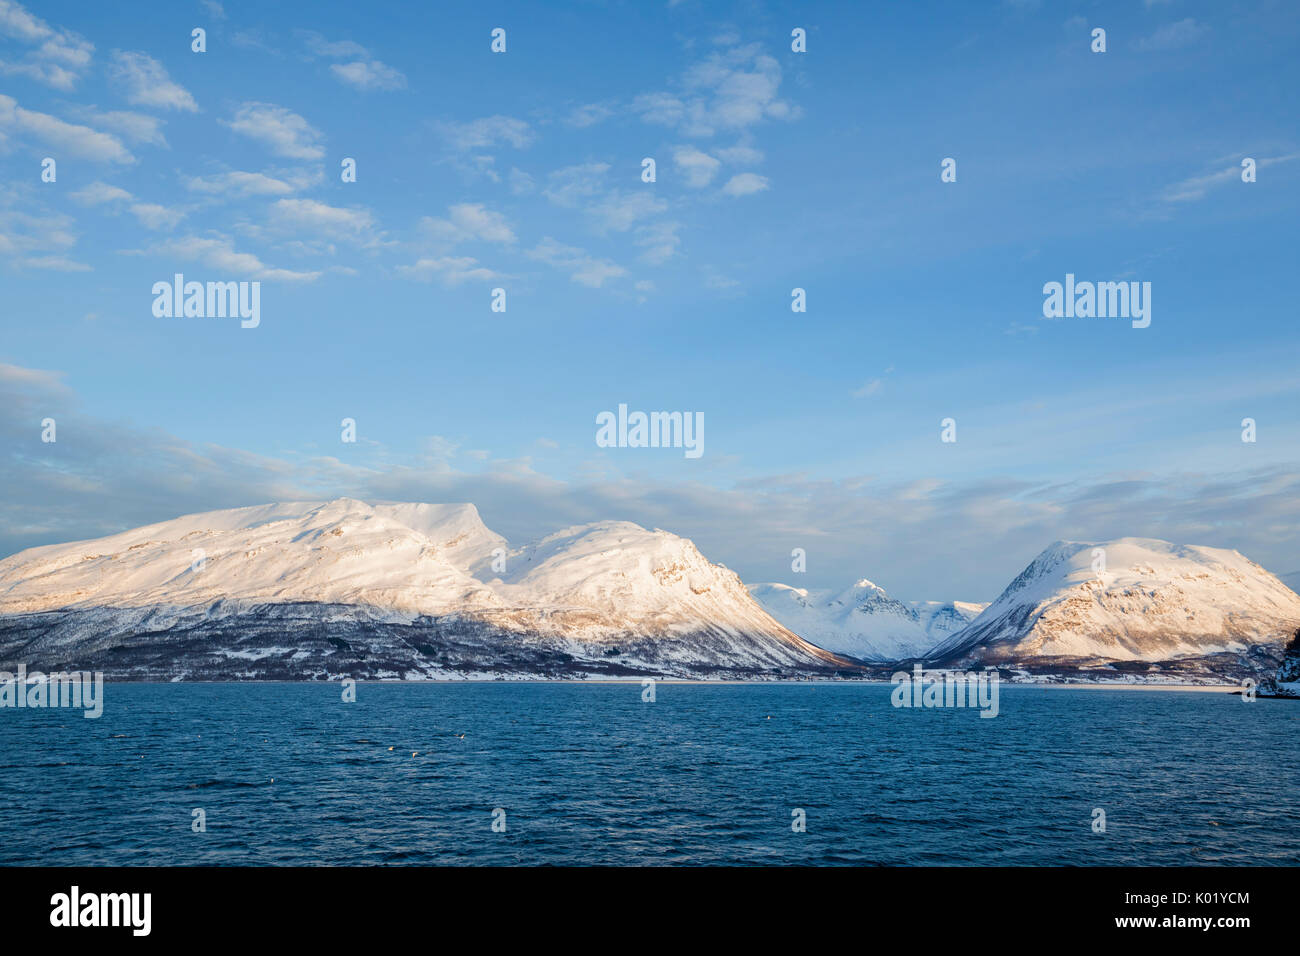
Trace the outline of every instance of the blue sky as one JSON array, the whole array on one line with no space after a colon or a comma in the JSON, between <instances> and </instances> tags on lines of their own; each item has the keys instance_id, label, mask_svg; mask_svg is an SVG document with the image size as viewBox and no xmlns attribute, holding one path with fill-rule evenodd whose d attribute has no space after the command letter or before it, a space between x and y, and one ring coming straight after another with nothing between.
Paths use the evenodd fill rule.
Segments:
<instances>
[{"instance_id":1,"label":"blue sky","mask_svg":"<svg viewBox=\"0 0 1300 956\"><path fill-rule=\"evenodd\" d=\"M1300 11L1290 3L830 3L314 4L310 15L259 3L140 4L132 16L87 3L0 3L0 280L4 283L0 553L212 508L315 495L475 501L489 524L517 541L577 521L624 518L686 534L745 578L836 588L864 575L906 598L987 600L1051 540L1142 535L1239 549L1278 573L1300 568L1296 271ZM1116 319L1043 319L1043 284L1066 275L1152 283L1151 327ZM180 271L189 279L262 282L262 323L153 317L151 285ZM706 454L692 461L675 449L596 448L595 415L617 408L703 412ZM808 574L790 574L791 548L808 551ZM39 421L57 419L59 442L41 444ZM939 182L942 158L957 159L957 183ZM790 312L791 288L807 290L808 312ZM360 441L340 442L342 418L356 419ZM342 158L356 158L357 183L340 182ZM507 312L489 311L493 287L507 289ZM957 419L957 443L939 441L944 417ZM1242 418L1258 421L1258 442L1240 441ZM207 52L190 51L192 28L207 29ZM1092 28L1107 30L1107 52L1090 52ZM42 158L57 159L57 182L40 181ZM1241 182L1242 157L1257 160L1257 182ZM492 28L506 29L506 53L490 52ZM791 51L792 28L807 30L807 53ZM640 181L645 156L657 160L657 182Z\"/></svg>"}]
</instances>

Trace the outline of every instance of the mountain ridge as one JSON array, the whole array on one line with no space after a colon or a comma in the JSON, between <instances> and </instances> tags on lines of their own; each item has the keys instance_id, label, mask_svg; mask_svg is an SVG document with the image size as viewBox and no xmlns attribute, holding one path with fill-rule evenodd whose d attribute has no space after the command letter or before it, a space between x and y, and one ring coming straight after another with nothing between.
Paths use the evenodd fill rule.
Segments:
<instances>
[{"instance_id":1,"label":"mountain ridge","mask_svg":"<svg viewBox=\"0 0 1300 956\"><path fill-rule=\"evenodd\" d=\"M856 665L803 640L765 614L732 571L710 562L686 538L620 521L573 526L517 549L486 527L473 506L366 502L343 498L325 502L290 502L193 514L100 538L30 549L0 561L0 665L39 653L59 664L135 676L166 677L169 650L177 674L202 675L203 679L335 676L423 677L481 675L825 676Z\"/></svg>"},{"instance_id":2,"label":"mountain ridge","mask_svg":"<svg viewBox=\"0 0 1300 956\"><path fill-rule=\"evenodd\" d=\"M533 676L820 677L877 673L884 665L916 660L947 666L993 666L1040 674L1235 676L1276 665L1282 641L1300 622L1300 596L1263 568L1234 551L1134 537L1099 543L1056 541L1037 554L992 603L899 601L864 576L842 591L805 589L777 583L744 584L734 571L709 561L689 539L619 520L572 525L517 547L486 526L474 505L339 500L284 502L192 514L97 538L33 548L0 560L0 668L22 660L152 679Z\"/></svg>"},{"instance_id":3,"label":"mountain ridge","mask_svg":"<svg viewBox=\"0 0 1300 956\"><path fill-rule=\"evenodd\" d=\"M920 657L943 638L962 627L985 606L977 603L928 601L904 602L890 596L886 590L863 577L850 587L838 592L828 589L806 589L775 582L749 585L750 594L775 618L787 627L826 649L872 663L884 663Z\"/></svg>"},{"instance_id":4,"label":"mountain ridge","mask_svg":"<svg viewBox=\"0 0 1300 956\"><path fill-rule=\"evenodd\" d=\"M1013 665L1021 662L1083 669L1113 663L1136 671L1142 664L1216 658L1215 666L1231 674L1256 666L1253 659L1275 653L1300 620L1300 597L1273 575L1235 550L1176 544L1151 538L1123 538L1105 542L1056 541L1037 556L977 618L925 654L927 660L949 664Z\"/></svg>"}]
</instances>

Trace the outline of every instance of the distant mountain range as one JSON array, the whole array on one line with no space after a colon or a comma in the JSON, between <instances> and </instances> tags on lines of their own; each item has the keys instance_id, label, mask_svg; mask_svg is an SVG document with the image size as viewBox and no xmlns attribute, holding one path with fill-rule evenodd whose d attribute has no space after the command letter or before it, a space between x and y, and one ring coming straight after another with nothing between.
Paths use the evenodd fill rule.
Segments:
<instances>
[{"instance_id":1,"label":"distant mountain range","mask_svg":"<svg viewBox=\"0 0 1300 956\"><path fill-rule=\"evenodd\" d=\"M1201 681L1272 672L1300 621L1300 594L1235 551L1132 538L1100 543L1056 542L1033 560L992 604L899 601L865 578L843 592L807 590L773 582L746 587L729 569L710 562L685 537L615 521L571 527L519 548L486 527L470 504L369 504L346 498L328 502L284 503L195 514L90 541L34 548L0 561L0 669L95 669L117 679L375 679L567 677L794 678L881 675L899 661L923 660L935 666L986 667L1046 678Z\"/></svg>"},{"instance_id":2,"label":"distant mountain range","mask_svg":"<svg viewBox=\"0 0 1300 956\"><path fill-rule=\"evenodd\" d=\"M688 539L621 521L570 527L519 549L485 526L472 504L369 504L346 498L328 502L274 504L191 515L94 540L34 548L0 561L0 668L96 669L117 677L144 679L263 679L628 676L724 677L739 678L824 676L861 671L856 665L803 640L765 614L732 571L707 561Z\"/></svg>"},{"instance_id":3,"label":"distant mountain range","mask_svg":"<svg viewBox=\"0 0 1300 956\"><path fill-rule=\"evenodd\" d=\"M888 662L921 657L942 640L965 627L987 605L962 602L903 602L889 596L886 590L863 578L844 592L799 589L784 584L768 583L749 585L750 592L766 611L791 630L823 648L870 662Z\"/></svg>"}]
</instances>

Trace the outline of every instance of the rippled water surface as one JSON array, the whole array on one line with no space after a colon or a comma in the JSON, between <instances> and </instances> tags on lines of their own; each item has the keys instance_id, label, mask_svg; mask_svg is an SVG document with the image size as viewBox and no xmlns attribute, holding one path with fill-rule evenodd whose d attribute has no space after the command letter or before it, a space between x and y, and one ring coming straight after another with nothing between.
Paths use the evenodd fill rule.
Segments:
<instances>
[{"instance_id":1,"label":"rippled water surface","mask_svg":"<svg viewBox=\"0 0 1300 956\"><path fill-rule=\"evenodd\" d=\"M999 717L980 720L977 711L893 709L887 684L658 685L656 702L643 702L640 684L360 684L357 702L344 704L337 684L109 684L104 715L93 721L67 710L0 710L0 862L41 864L1119 864L1300 863L1300 702L1242 700L1219 693L1002 687ZM791 831L794 808L806 811L807 832ZM1106 811L1106 833L1093 833L1093 808ZM190 829L195 808L206 811L207 832ZM493 809L505 809L506 832L492 832Z\"/></svg>"}]
</instances>

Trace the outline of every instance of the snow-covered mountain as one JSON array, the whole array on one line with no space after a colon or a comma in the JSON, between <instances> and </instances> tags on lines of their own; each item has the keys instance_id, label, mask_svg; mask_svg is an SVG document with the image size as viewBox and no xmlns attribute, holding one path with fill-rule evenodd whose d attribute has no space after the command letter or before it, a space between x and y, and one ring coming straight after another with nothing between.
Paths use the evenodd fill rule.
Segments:
<instances>
[{"instance_id":1,"label":"snow-covered mountain","mask_svg":"<svg viewBox=\"0 0 1300 956\"><path fill-rule=\"evenodd\" d=\"M1251 672L1273 660L1300 622L1300 597L1266 570L1233 550L1177 545L1155 539L1125 538L1101 543L1056 542L1045 550L969 625L932 649L926 658L947 663L969 661L1065 668L1104 665L1124 670L1124 663L1200 659L1216 673Z\"/></svg>"},{"instance_id":2,"label":"snow-covered mountain","mask_svg":"<svg viewBox=\"0 0 1300 956\"><path fill-rule=\"evenodd\" d=\"M1283 661L1276 674L1262 681L1259 690L1260 696L1277 698L1300 699L1300 629L1297 629L1291 642L1285 647Z\"/></svg>"},{"instance_id":3,"label":"snow-covered mountain","mask_svg":"<svg viewBox=\"0 0 1300 956\"><path fill-rule=\"evenodd\" d=\"M484 525L472 504L372 504L346 498L328 502L283 503L190 515L99 539L30 549L0 562L0 669L21 661L46 669L100 669L111 676L207 679L324 677L555 676L646 674L749 677L831 673L854 666L790 633L761 609L732 571L709 562L688 539L624 522L605 522L566 529L518 550Z\"/></svg>"},{"instance_id":4,"label":"snow-covered mountain","mask_svg":"<svg viewBox=\"0 0 1300 956\"><path fill-rule=\"evenodd\" d=\"M983 609L984 605L961 602L903 602L893 598L883 589L865 578L842 592L801 589L778 583L750 584L750 592L770 615L801 637L828 650L869 662L891 662L921 656L946 637L964 627Z\"/></svg>"}]
</instances>

